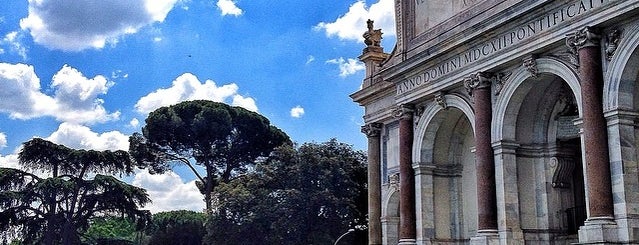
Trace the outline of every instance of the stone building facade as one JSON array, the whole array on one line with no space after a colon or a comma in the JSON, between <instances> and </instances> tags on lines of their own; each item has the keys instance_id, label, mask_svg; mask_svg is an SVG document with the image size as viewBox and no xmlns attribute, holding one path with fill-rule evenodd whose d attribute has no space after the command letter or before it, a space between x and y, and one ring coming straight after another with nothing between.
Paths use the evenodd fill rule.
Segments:
<instances>
[{"instance_id":1,"label":"stone building facade","mask_svg":"<svg viewBox=\"0 0 639 245\"><path fill-rule=\"evenodd\" d=\"M371 21L364 36L367 45L359 59L366 64L366 73L361 89L350 96L365 109L363 132L368 136L369 172L369 244L639 244L639 0L395 0L397 43L389 54L380 46L381 30L375 30Z\"/></svg>"}]
</instances>

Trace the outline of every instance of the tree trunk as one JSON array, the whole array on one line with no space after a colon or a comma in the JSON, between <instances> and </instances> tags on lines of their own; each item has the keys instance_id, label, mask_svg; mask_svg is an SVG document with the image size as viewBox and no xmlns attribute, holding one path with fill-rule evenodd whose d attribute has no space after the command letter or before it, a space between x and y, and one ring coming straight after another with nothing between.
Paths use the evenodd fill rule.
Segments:
<instances>
[{"instance_id":1,"label":"tree trunk","mask_svg":"<svg viewBox=\"0 0 639 245\"><path fill-rule=\"evenodd\" d=\"M205 192L205 199L206 211L207 213L211 211L211 196L213 184L212 172L210 168L212 168L210 166L206 166L207 176L206 175Z\"/></svg>"},{"instance_id":2,"label":"tree trunk","mask_svg":"<svg viewBox=\"0 0 639 245\"><path fill-rule=\"evenodd\" d=\"M60 244L66 245L79 244L80 240L76 236L75 232L76 230L71 221L65 221L65 222L62 228L62 243Z\"/></svg>"}]
</instances>

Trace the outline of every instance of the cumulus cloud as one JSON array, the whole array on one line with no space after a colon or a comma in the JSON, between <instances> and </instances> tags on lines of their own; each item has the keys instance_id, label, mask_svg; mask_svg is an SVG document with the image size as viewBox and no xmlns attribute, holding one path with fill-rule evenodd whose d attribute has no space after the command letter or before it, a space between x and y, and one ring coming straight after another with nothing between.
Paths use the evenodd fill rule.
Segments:
<instances>
[{"instance_id":1,"label":"cumulus cloud","mask_svg":"<svg viewBox=\"0 0 639 245\"><path fill-rule=\"evenodd\" d=\"M341 57L337 59L332 59L325 62L331 64L336 64L339 66L340 72L340 77L345 77L356 73L359 71L365 70L365 65L359 61L355 59L349 58L346 60Z\"/></svg>"},{"instance_id":2,"label":"cumulus cloud","mask_svg":"<svg viewBox=\"0 0 639 245\"><path fill-rule=\"evenodd\" d=\"M5 148L7 145L7 141L6 134L2 132L0 132L0 149Z\"/></svg>"},{"instance_id":3,"label":"cumulus cloud","mask_svg":"<svg viewBox=\"0 0 639 245\"><path fill-rule=\"evenodd\" d=\"M369 18L374 21L375 29L381 29L386 36L395 36L394 4L394 0L380 0L367 8L366 4L364 0L359 0L349 7L348 12L338 18L333 22L322 22L316 25L313 29L320 31L325 31L325 34L329 37L335 36L343 40L347 40L363 42L362 34L366 31L366 22Z\"/></svg>"},{"instance_id":4,"label":"cumulus cloud","mask_svg":"<svg viewBox=\"0 0 639 245\"><path fill-rule=\"evenodd\" d=\"M128 136L118 131L112 131L101 133L94 132L89 128L85 126L69 123L62 123L55 132L45 139L55 143L64 145L71 148L78 149L89 149L102 151L105 150L128 150L129 146Z\"/></svg>"},{"instance_id":5,"label":"cumulus cloud","mask_svg":"<svg viewBox=\"0 0 639 245\"><path fill-rule=\"evenodd\" d=\"M58 49L68 51L79 51L90 48L102 49L107 43L115 44L121 36L137 32L141 28L156 22L162 22L178 0L119 0L103 1L81 0L72 1L62 0L29 0L28 16L19 22L22 29L29 32L35 42L52 49Z\"/></svg>"},{"instance_id":6,"label":"cumulus cloud","mask_svg":"<svg viewBox=\"0 0 639 245\"><path fill-rule=\"evenodd\" d=\"M305 113L305 109L298 105L290 110L290 113L291 117L295 118L299 118L303 116Z\"/></svg>"},{"instance_id":7,"label":"cumulus cloud","mask_svg":"<svg viewBox=\"0 0 639 245\"><path fill-rule=\"evenodd\" d=\"M160 107L172 105L184 101L204 99L219 102L229 103L234 106L240 106L252 111L257 111L258 109L253 98L243 96L238 94L239 87L233 83L221 86L217 86L215 82L211 80L206 80L202 84L195 75L186 72L174 80L171 87L157 90L143 97L136 103L135 107L138 112L144 113L148 113Z\"/></svg>"},{"instance_id":8,"label":"cumulus cloud","mask_svg":"<svg viewBox=\"0 0 639 245\"><path fill-rule=\"evenodd\" d=\"M53 117L60 121L79 123L93 123L114 120L119 118L120 112L108 113L103 106L104 101L97 97L106 93L113 84L107 81L105 77L99 75L91 79L87 78L77 70L66 65L52 77L51 88L54 92L52 97L41 92L40 80L35 73L33 67L29 65L0 63L0 108L0 112L9 113L11 118L26 119L48 116Z\"/></svg>"},{"instance_id":9,"label":"cumulus cloud","mask_svg":"<svg viewBox=\"0 0 639 245\"><path fill-rule=\"evenodd\" d=\"M236 3L232 0L218 0L217 5L217 6L221 11L222 16L229 15L238 16L242 15L243 11L243 10L237 7Z\"/></svg>"},{"instance_id":10,"label":"cumulus cloud","mask_svg":"<svg viewBox=\"0 0 639 245\"><path fill-rule=\"evenodd\" d=\"M202 211L205 207L203 197L197 188L194 181L184 182L180 176L170 171L164 174L151 175L146 171L138 171L135 176L132 182L133 185L146 189L153 202L144 207L154 213L173 210L185 210Z\"/></svg>"},{"instance_id":11,"label":"cumulus cloud","mask_svg":"<svg viewBox=\"0 0 639 245\"><path fill-rule=\"evenodd\" d=\"M17 154L11 154L4 156L0 155L0 168L9 168L20 169L20 167Z\"/></svg>"}]
</instances>

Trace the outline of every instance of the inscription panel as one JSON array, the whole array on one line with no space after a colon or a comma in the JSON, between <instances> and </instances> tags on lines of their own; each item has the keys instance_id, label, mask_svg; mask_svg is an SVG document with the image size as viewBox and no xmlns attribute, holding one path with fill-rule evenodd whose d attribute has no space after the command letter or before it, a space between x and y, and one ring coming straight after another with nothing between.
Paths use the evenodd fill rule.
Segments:
<instances>
[{"instance_id":1,"label":"inscription panel","mask_svg":"<svg viewBox=\"0 0 639 245\"><path fill-rule=\"evenodd\" d=\"M401 81L396 86L396 94L401 95L422 86L430 84L436 80L449 74L459 70L493 55L504 49L510 48L525 40L534 38L542 33L546 33L554 27L565 22L603 6L612 0L572 0L532 19L525 24L513 27L503 32L490 36L486 36L486 41L476 44L461 52L455 54L449 58L425 68L413 75L409 76Z\"/></svg>"},{"instance_id":2,"label":"inscription panel","mask_svg":"<svg viewBox=\"0 0 639 245\"><path fill-rule=\"evenodd\" d=\"M418 35L427 31L430 27L434 26L475 5L475 4L481 0L415 0L415 34Z\"/></svg>"}]
</instances>

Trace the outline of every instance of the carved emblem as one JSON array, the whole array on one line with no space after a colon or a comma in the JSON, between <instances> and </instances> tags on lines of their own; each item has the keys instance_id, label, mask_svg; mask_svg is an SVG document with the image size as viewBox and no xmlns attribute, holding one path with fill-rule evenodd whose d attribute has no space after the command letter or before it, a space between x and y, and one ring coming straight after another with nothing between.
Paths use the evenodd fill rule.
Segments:
<instances>
[{"instance_id":1,"label":"carved emblem","mask_svg":"<svg viewBox=\"0 0 639 245\"><path fill-rule=\"evenodd\" d=\"M499 95L501 91L506 84L512 72L508 72L506 73L500 73L496 74L495 79L495 95Z\"/></svg>"},{"instance_id":2,"label":"carved emblem","mask_svg":"<svg viewBox=\"0 0 639 245\"><path fill-rule=\"evenodd\" d=\"M382 34L381 29L374 30L374 26L373 23L375 22L369 19L368 18L367 25L368 30L363 34L364 39L364 43L368 46L364 49L364 53L371 52L382 52L381 44Z\"/></svg>"},{"instance_id":3,"label":"carved emblem","mask_svg":"<svg viewBox=\"0 0 639 245\"><path fill-rule=\"evenodd\" d=\"M606 52L606 58L609 62L613 58L614 54L617 49L619 42L621 38L621 31L619 30L612 30L611 32L607 34L606 43L605 54Z\"/></svg>"},{"instance_id":4,"label":"carved emblem","mask_svg":"<svg viewBox=\"0 0 639 245\"><path fill-rule=\"evenodd\" d=\"M389 175L389 182L390 186L397 190L399 190L399 185L400 177L399 173L397 173Z\"/></svg>"},{"instance_id":5,"label":"carved emblem","mask_svg":"<svg viewBox=\"0 0 639 245\"><path fill-rule=\"evenodd\" d=\"M361 127L361 132L368 136L369 137L379 137L382 128L382 124L380 123L370 123Z\"/></svg>"},{"instance_id":6,"label":"carved emblem","mask_svg":"<svg viewBox=\"0 0 639 245\"><path fill-rule=\"evenodd\" d=\"M435 94L435 102L439 105L444 109L447 109L447 104L444 92L440 91Z\"/></svg>"},{"instance_id":7,"label":"carved emblem","mask_svg":"<svg viewBox=\"0 0 639 245\"><path fill-rule=\"evenodd\" d=\"M522 64L527 70L530 74L531 77L536 78L538 77L538 70L536 60L536 56L533 55L528 57L523 60L523 64Z\"/></svg>"}]
</instances>

